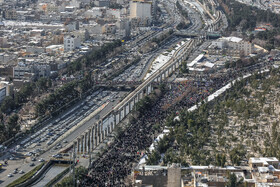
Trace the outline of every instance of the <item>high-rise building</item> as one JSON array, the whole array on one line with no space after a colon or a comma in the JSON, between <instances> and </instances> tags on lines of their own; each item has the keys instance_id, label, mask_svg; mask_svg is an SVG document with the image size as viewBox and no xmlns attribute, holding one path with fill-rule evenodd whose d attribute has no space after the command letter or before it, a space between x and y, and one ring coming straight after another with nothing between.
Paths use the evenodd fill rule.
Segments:
<instances>
[{"instance_id":1,"label":"high-rise building","mask_svg":"<svg viewBox=\"0 0 280 187\"><path fill-rule=\"evenodd\" d=\"M152 18L152 3L153 2L149 1L134 0L130 2L130 17L131 19L136 18L144 19L148 18Z\"/></svg>"}]
</instances>

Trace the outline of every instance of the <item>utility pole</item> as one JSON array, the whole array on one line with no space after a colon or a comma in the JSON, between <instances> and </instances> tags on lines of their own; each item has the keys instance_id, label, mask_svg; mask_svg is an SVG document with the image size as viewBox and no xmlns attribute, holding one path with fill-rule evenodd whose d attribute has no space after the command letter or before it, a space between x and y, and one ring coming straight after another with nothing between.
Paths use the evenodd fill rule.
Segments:
<instances>
[{"instance_id":1,"label":"utility pole","mask_svg":"<svg viewBox=\"0 0 280 187\"><path fill-rule=\"evenodd\" d=\"M75 160L76 156L75 151L75 145L73 148L73 181L74 187L76 187L75 173Z\"/></svg>"}]
</instances>

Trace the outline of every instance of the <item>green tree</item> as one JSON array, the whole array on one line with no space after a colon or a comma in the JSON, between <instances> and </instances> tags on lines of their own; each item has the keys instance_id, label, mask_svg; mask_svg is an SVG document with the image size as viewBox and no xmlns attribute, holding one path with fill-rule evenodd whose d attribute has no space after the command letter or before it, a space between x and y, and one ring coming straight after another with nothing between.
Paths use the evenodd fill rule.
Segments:
<instances>
[{"instance_id":1,"label":"green tree","mask_svg":"<svg viewBox=\"0 0 280 187\"><path fill-rule=\"evenodd\" d=\"M8 97L5 97L2 103L0 108L1 110L1 112L6 113L6 114L12 111L15 107L15 103L12 97L10 96L6 96Z\"/></svg>"},{"instance_id":2,"label":"green tree","mask_svg":"<svg viewBox=\"0 0 280 187\"><path fill-rule=\"evenodd\" d=\"M147 164L150 165L157 165L161 157L160 154L157 150L155 151L154 149L151 154L148 154Z\"/></svg>"},{"instance_id":3,"label":"green tree","mask_svg":"<svg viewBox=\"0 0 280 187\"><path fill-rule=\"evenodd\" d=\"M242 179L238 181L236 175L233 173L231 173L228 178L228 182L226 183L226 187L237 187L242 186L243 182L243 179Z\"/></svg>"},{"instance_id":4,"label":"green tree","mask_svg":"<svg viewBox=\"0 0 280 187\"><path fill-rule=\"evenodd\" d=\"M13 114L15 115L10 116L7 124L7 128L8 138L14 137L13 136L17 133L18 133L20 129L20 125L18 124L18 120L19 118L17 114Z\"/></svg>"}]
</instances>

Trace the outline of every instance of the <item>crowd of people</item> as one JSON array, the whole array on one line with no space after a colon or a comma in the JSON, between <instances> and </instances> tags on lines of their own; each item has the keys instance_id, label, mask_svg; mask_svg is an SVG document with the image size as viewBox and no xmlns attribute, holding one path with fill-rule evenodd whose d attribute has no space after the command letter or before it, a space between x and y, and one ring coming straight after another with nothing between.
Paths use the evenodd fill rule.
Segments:
<instances>
[{"instance_id":1,"label":"crowd of people","mask_svg":"<svg viewBox=\"0 0 280 187\"><path fill-rule=\"evenodd\" d=\"M137 121L124 130L119 136L114 143L110 144L107 149L100 158L93 162L88 174L81 183L82 186L126 186L125 179L128 175L130 175L133 168L133 164L138 162L140 159L140 153L149 147L153 141L153 136L155 132L152 126L157 123L163 125L166 118L170 113L186 109L201 101L215 91L238 77L254 72L268 65L264 63L260 63L243 69L231 69L226 72L223 72L219 74L205 74L189 81L178 83L169 83L171 85L154 105L151 109L145 111ZM166 106L165 110L162 109Z\"/></svg>"}]
</instances>

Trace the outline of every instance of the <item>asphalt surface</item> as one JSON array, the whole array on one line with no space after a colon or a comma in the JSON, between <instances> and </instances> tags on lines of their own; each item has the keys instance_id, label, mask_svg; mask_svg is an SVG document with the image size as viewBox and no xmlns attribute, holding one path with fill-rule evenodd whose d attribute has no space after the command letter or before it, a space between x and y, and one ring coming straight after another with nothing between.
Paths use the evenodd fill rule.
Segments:
<instances>
[{"instance_id":1,"label":"asphalt surface","mask_svg":"<svg viewBox=\"0 0 280 187\"><path fill-rule=\"evenodd\" d=\"M51 180L67 168L68 167L64 166L66 167L55 165L51 167L49 171L48 170L37 184L32 185L32 187L42 187L44 186Z\"/></svg>"},{"instance_id":2,"label":"asphalt surface","mask_svg":"<svg viewBox=\"0 0 280 187\"><path fill-rule=\"evenodd\" d=\"M87 122L83 125L78 128L64 139L68 141L68 142L72 142L74 140L81 134L87 130L90 126L94 126L92 125L98 121L99 120L95 117L93 118L92 118ZM106 114L112 110L112 108L121 100L115 100L115 101L108 103L108 104L99 114L100 117L104 116ZM119 97L120 97L124 96L125 92L121 92L120 94L119 92Z\"/></svg>"}]
</instances>

